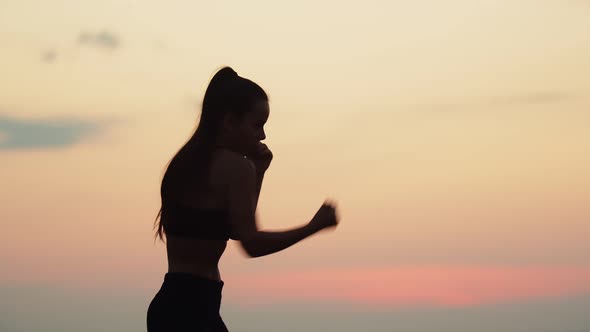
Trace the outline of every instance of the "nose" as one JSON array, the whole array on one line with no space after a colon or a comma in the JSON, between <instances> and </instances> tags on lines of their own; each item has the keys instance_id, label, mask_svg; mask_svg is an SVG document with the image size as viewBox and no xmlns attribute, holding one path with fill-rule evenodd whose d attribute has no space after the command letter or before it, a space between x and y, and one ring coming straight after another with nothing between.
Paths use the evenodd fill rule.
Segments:
<instances>
[{"instance_id":1,"label":"nose","mask_svg":"<svg viewBox=\"0 0 590 332\"><path fill-rule=\"evenodd\" d=\"M262 130L261 133L261 135L259 139L261 141L265 139L266 137L264 130Z\"/></svg>"}]
</instances>

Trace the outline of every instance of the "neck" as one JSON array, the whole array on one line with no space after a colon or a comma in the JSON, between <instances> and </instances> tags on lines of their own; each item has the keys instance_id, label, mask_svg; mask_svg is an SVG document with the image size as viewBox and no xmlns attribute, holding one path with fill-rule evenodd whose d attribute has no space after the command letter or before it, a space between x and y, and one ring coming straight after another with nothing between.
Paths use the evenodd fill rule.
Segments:
<instances>
[{"instance_id":1,"label":"neck","mask_svg":"<svg viewBox=\"0 0 590 332\"><path fill-rule=\"evenodd\" d=\"M215 146L215 148L220 149L230 150L231 151L237 153L241 155L245 155L243 152L236 148L226 144L220 143L216 143Z\"/></svg>"}]
</instances>

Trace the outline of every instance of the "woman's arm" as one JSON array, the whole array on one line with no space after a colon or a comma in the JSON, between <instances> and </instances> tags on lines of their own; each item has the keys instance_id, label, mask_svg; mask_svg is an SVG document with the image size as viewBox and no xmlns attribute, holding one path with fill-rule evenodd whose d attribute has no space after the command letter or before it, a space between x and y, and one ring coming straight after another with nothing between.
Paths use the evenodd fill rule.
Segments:
<instances>
[{"instance_id":1,"label":"woman's arm","mask_svg":"<svg viewBox=\"0 0 590 332\"><path fill-rule=\"evenodd\" d=\"M242 246L246 253L251 257L259 257L275 253L283 250L310 236L316 232L309 224L308 224L285 231L258 231L251 234L248 238L240 240Z\"/></svg>"},{"instance_id":2,"label":"woman's arm","mask_svg":"<svg viewBox=\"0 0 590 332\"><path fill-rule=\"evenodd\" d=\"M233 160L231 169L228 175L228 201L230 218L231 238L239 240L243 248L248 255L252 257L258 257L274 253L285 249L317 232L324 227L310 222L295 228L284 231L262 231L258 229L256 219L255 212L263 177L257 177L255 170L245 159L238 158Z\"/></svg>"}]
</instances>

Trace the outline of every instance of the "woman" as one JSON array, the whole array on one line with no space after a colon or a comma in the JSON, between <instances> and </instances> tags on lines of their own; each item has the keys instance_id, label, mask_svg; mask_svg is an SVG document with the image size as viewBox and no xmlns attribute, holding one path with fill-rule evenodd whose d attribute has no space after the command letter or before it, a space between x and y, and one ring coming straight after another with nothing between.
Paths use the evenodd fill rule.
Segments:
<instances>
[{"instance_id":1,"label":"woman","mask_svg":"<svg viewBox=\"0 0 590 332\"><path fill-rule=\"evenodd\" d=\"M257 230L255 216L256 207L265 172L271 163L273 154L261 141L265 139L264 125L269 116L268 97L262 88L252 81L241 77L231 68L225 66L214 75L205 93L199 125L194 134L171 160L162 180L161 191L161 206L156 236L166 240L168 267L162 286L149 305L147 316L147 328L149 332L168 331L228 331L219 314L223 283L217 264L230 238L238 241L249 257L259 257L280 251L323 229L335 227L338 222L334 205L328 200L321 206L309 223L287 231L275 232Z\"/></svg>"}]
</instances>

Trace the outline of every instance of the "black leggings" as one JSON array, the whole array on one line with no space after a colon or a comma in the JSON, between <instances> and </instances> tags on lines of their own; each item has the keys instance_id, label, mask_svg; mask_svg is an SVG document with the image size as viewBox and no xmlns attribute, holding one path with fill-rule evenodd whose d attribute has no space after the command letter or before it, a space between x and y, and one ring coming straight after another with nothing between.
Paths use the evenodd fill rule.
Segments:
<instances>
[{"instance_id":1,"label":"black leggings","mask_svg":"<svg viewBox=\"0 0 590 332\"><path fill-rule=\"evenodd\" d=\"M228 331L219 313L221 301L221 295L224 281L217 281L186 273L166 273L162 286L151 302L147 312L147 332L165 332L196 332L200 331L215 332L224 332Z\"/></svg>"}]
</instances>

